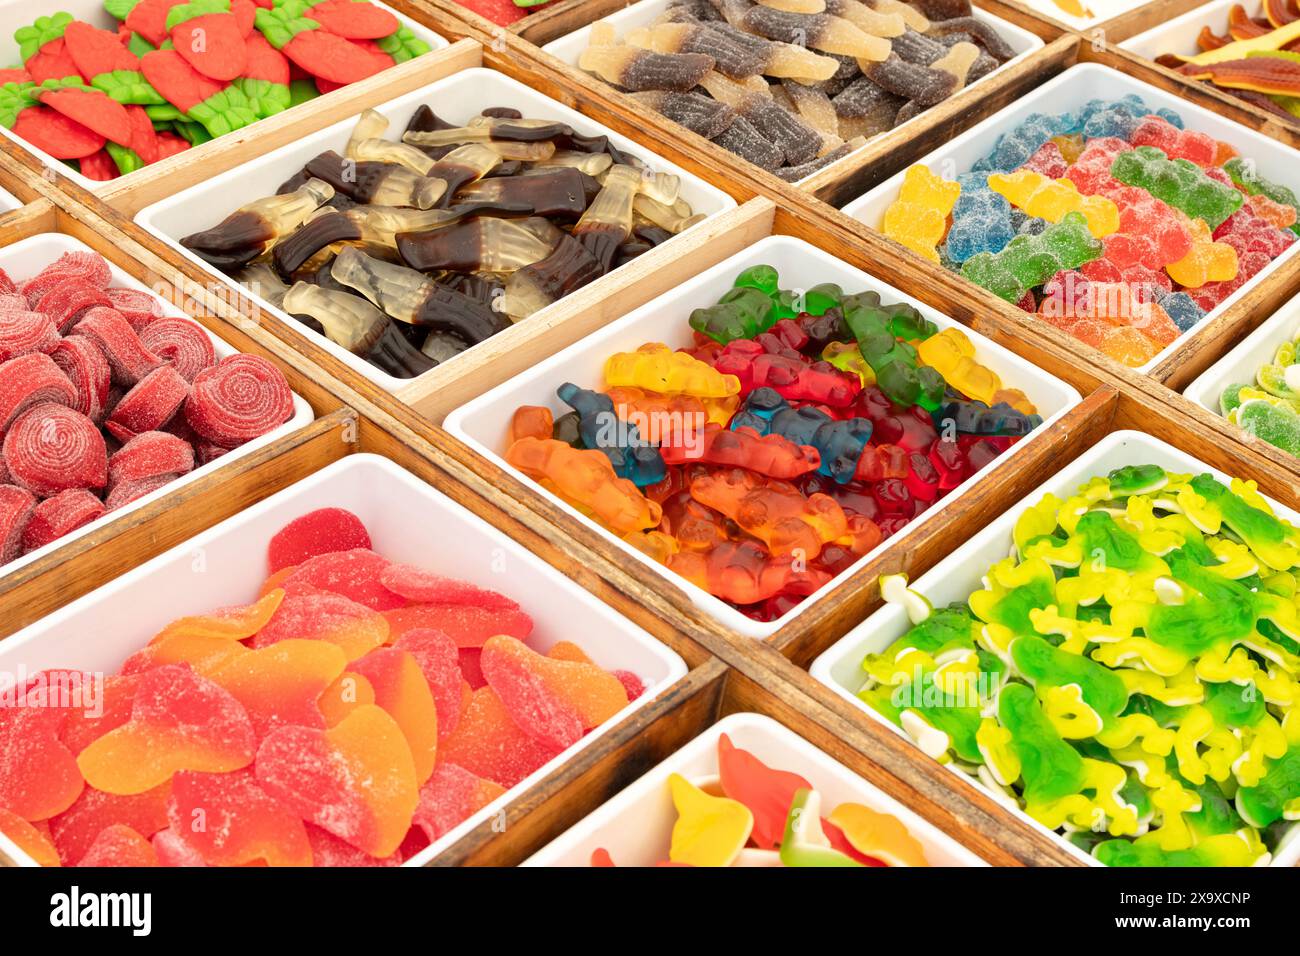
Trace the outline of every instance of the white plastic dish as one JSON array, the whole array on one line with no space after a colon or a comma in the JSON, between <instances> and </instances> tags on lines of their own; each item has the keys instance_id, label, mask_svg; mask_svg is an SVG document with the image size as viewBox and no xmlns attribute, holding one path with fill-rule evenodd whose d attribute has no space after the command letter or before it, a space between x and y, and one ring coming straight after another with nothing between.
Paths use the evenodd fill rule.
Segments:
<instances>
[{"instance_id":1,"label":"white plastic dish","mask_svg":"<svg viewBox=\"0 0 1300 956\"><path fill-rule=\"evenodd\" d=\"M1294 341L1300 337L1300 300L1293 299L1198 377L1184 391L1185 397L1216 414L1221 416L1220 397L1227 387L1234 384L1255 385L1255 374L1261 366L1271 363L1277 348L1286 341Z\"/></svg>"},{"instance_id":2,"label":"white plastic dish","mask_svg":"<svg viewBox=\"0 0 1300 956\"><path fill-rule=\"evenodd\" d=\"M1032 10L1072 28L1081 29L1094 26L1146 5L1149 0L1081 0L1087 15L1080 17L1066 11L1051 0L1021 0L1024 4Z\"/></svg>"},{"instance_id":3,"label":"white plastic dish","mask_svg":"<svg viewBox=\"0 0 1300 956\"><path fill-rule=\"evenodd\" d=\"M429 104L441 118L454 123L466 122L483 109L501 105L519 109L527 118L556 119L587 135L606 135L615 146L645 160L655 169L681 177L680 195L697 213L712 215L734 207L734 199L622 136L501 73L485 68L470 68L390 101L376 109L391 120L390 136L399 135L420 106ZM353 116L143 209L135 220L184 256L225 281L234 282L181 245L179 240L193 232L214 226L244 202L271 194L310 160L330 148L342 151L359 114ZM246 296L261 309L300 330L358 373L390 392L397 392L418 379L395 378L309 329L257 295ZM525 321L539 320L548 311L544 308Z\"/></svg>"},{"instance_id":4,"label":"white plastic dish","mask_svg":"<svg viewBox=\"0 0 1300 956\"><path fill-rule=\"evenodd\" d=\"M0 67L21 66L22 62L14 34L19 28L33 24L38 17L63 12L71 13L74 18L99 28L116 32L120 23L104 9L103 0L61 0L57 3L33 4L25 0L0 0ZM111 183L92 180L65 163L15 135L9 129L0 127L0 134L19 144L48 166L57 170L79 186L93 192L107 188ZM447 40L379 0L371 0L374 4L390 12L416 37L425 41L434 51L449 46ZM115 187L133 182L134 173L110 181ZM293 113L290 109L268 119L276 120ZM244 129L256 130L258 123ZM186 150L186 156L198 155ZM230 135L242 135L242 131Z\"/></svg>"},{"instance_id":5,"label":"white plastic dish","mask_svg":"<svg viewBox=\"0 0 1300 956\"><path fill-rule=\"evenodd\" d=\"M307 401L293 393L293 417L277 428L184 475L172 482L38 549L0 566L0 578L15 572L58 548L170 493L187 484L259 449L310 423L315 414ZM94 252L90 248L75 238L58 232L30 237L0 249L0 268L17 280L29 278L67 252ZM183 311L109 261L112 286L149 292L161 303L163 316L185 318L203 328ZM238 352L227 343L204 328L219 359Z\"/></svg>"},{"instance_id":6,"label":"white plastic dish","mask_svg":"<svg viewBox=\"0 0 1300 956\"><path fill-rule=\"evenodd\" d=\"M527 867L588 867L593 850L605 848L617 866L650 866L667 859L672 827L677 817L668 788L667 778L675 772L694 782L718 775L717 747L719 738L725 733L737 747L748 751L773 768L803 775L821 795L825 813L844 802L854 802L897 817L921 844L931 866L988 866L978 856L828 755L771 718L753 713L736 713L722 719L521 864Z\"/></svg>"},{"instance_id":7,"label":"white plastic dish","mask_svg":"<svg viewBox=\"0 0 1300 956\"><path fill-rule=\"evenodd\" d=\"M1026 497L1023 504L1003 514L908 586L927 597L936 608L964 600L983 587L982 580L988 568L1013 552L1013 528L1023 510L1051 492L1063 500L1088 479L1127 465L1154 464L1173 472L1196 474L1208 473L1225 482L1228 476L1156 438L1134 430L1111 433ZM906 612L900 605L887 604L819 656L810 667L811 675L875 721L906 737L903 731L870 708L855 695L866 681L860 665L866 654L882 652L911 628ZM1300 827L1292 827L1281 843L1271 865L1290 867L1300 863ZM1041 833L1047 834L1083 862L1099 866L1096 860L1028 816L1020 808L1008 805L1009 810ZM1269 500L1277 517L1300 525L1300 514ZM983 785L955 768L952 776L963 785L983 789ZM1007 803L1004 795L985 790L1001 802Z\"/></svg>"},{"instance_id":8,"label":"white plastic dish","mask_svg":"<svg viewBox=\"0 0 1300 956\"><path fill-rule=\"evenodd\" d=\"M1120 48L1150 60L1164 54L1191 56L1201 52L1196 41L1203 28L1208 26L1216 35L1224 36L1228 34L1228 14L1231 8L1238 5L1243 6L1251 18L1261 16L1262 4L1259 0L1213 0L1118 44Z\"/></svg>"},{"instance_id":9,"label":"white plastic dish","mask_svg":"<svg viewBox=\"0 0 1300 956\"><path fill-rule=\"evenodd\" d=\"M1151 110L1168 107L1182 115L1188 129L1203 132L1236 146L1244 156L1254 160L1259 177L1283 183L1295 182L1300 165L1300 152L1174 95L1097 64L1082 64L1065 71L1025 96L966 131L920 161L932 171L949 179L970 170L974 163L993 149L998 138L1033 113L1059 114L1078 109L1091 99L1117 100L1128 94L1139 94ZM842 211L879 231L886 210L897 199L905 173L905 169L844 206ZM1300 242L1296 242L1241 288L1206 315L1190 333L1185 333L1136 371L1146 373L1182 347L1188 334L1195 334L1196 327L1234 305L1266 277L1300 252Z\"/></svg>"},{"instance_id":10,"label":"white plastic dish","mask_svg":"<svg viewBox=\"0 0 1300 956\"><path fill-rule=\"evenodd\" d=\"M270 538L291 520L320 507L342 507L355 513L367 527L376 551L393 561L409 563L508 593L535 621L529 644L542 652L561 640L575 640L600 667L634 671L646 685L645 693L610 720L416 855L406 865L423 865L501 807L521 789L531 785L687 673L686 665L677 655L494 527L387 459L367 454L350 455L157 557L0 643L0 673L70 667L109 674L174 618L253 601L266 574L265 555ZM35 864L0 833L0 848L25 866Z\"/></svg>"},{"instance_id":11,"label":"white plastic dish","mask_svg":"<svg viewBox=\"0 0 1300 956\"><path fill-rule=\"evenodd\" d=\"M889 302L907 302L943 329L958 323L881 281L800 240L775 235L726 260L452 412L443 426L483 455L554 500L571 515L610 538L630 557L649 565L686 593L695 605L737 633L764 639L789 622L837 583L832 581L785 615L769 623L757 622L654 561L507 464L503 446L513 411L522 404L547 405L558 415L568 410L555 395L556 388L567 380L586 387L601 386L605 358L616 352L634 350L645 342L662 342L676 349L691 345L693 333L686 321L691 310L716 303L743 269L766 262L779 271L783 287L794 288L835 281L848 292L875 290ZM971 330L962 328L976 345L979 360L998 373L1008 387L1020 387L1037 407L1044 420L1043 431L1081 398L1075 390ZM924 514L852 566L856 568L928 519ZM980 479L980 471L941 500L948 503ZM1006 452L1014 456L1038 431Z\"/></svg>"},{"instance_id":12,"label":"white plastic dish","mask_svg":"<svg viewBox=\"0 0 1300 956\"><path fill-rule=\"evenodd\" d=\"M15 197L7 191L0 189L0 213L11 211L20 208L23 204Z\"/></svg>"},{"instance_id":13,"label":"white plastic dish","mask_svg":"<svg viewBox=\"0 0 1300 956\"><path fill-rule=\"evenodd\" d=\"M1014 51L1014 57L970 86L974 88L1004 69L1021 61L1044 46L1044 41L1034 34L974 6L973 15L979 20L992 26ZM672 0L641 0L598 21L612 24L620 39L630 30L650 25L671 5ZM543 50L577 69L580 56L589 44L592 25L588 24L543 46ZM853 152L813 174L818 175L846 161ZM895 132L920 119L919 115L895 128Z\"/></svg>"}]
</instances>

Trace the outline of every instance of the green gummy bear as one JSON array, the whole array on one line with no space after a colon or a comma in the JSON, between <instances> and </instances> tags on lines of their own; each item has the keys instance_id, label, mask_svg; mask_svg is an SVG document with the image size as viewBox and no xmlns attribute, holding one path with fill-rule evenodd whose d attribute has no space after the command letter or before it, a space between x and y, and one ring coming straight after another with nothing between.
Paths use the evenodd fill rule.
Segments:
<instances>
[{"instance_id":1,"label":"green gummy bear","mask_svg":"<svg viewBox=\"0 0 1300 956\"><path fill-rule=\"evenodd\" d=\"M759 264L743 270L734 281L733 286L737 288L741 287L755 289L770 297L774 297L779 289L779 274L774 267L764 264Z\"/></svg>"},{"instance_id":2,"label":"green gummy bear","mask_svg":"<svg viewBox=\"0 0 1300 956\"><path fill-rule=\"evenodd\" d=\"M1074 269L1100 257L1104 251L1101 241L1093 237L1083 215L1078 212L1070 212L1055 224L1050 225L1039 235L1019 235L998 253L980 252L963 263L961 271L963 276L1008 301L1017 303L1027 291L1044 284L1060 271Z\"/></svg>"},{"instance_id":3,"label":"green gummy bear","mask_svg":"<svg viewBox=\"0 0 1300 956\"><path fill-rule=\"evenodd\" d=\"M998 722L1011 734L1013 747L1021 765L1025 800L1030 804L1050 802L1079 792L1085 783L1085 770L1082 757L1062 739L1042 710L1033 690L1025 685L1012 683L1003 688L998 700Z\"/></svg>"},{"instance_id":4,"label":"green gummy bear","mask_svg":"<svg viewBox=\"0 0 1300 956\"><path fill-rule=\"evenodd\" d=\"M809 289L804 293L803 311L811 315L820 316L830 309L838 307L844 296L844 291L840 286L834 283L821 283Z\"/></svg>"},{"instance_id":5,"label":"green gummy bear","mask_svg":"<svg viewBox=\"0 0 1300 956\"><path fill-rule=\"evenodd\" d=\"M1075 684L1079 686L1084 701L1108 723L1121 714L1128 701L1128 691L1119 676L1106 667L1080 655L1060 650L1038 636L1024 636L1016 639L1011 645L1011 654L1016 667L1038 690Z\"/></svg>"},{"instance_id":6,"label":"green gummy bear","mask_svg":"<svg viewBox=\"0 0 1300 956\"><path fill-rule=\"evenodd\" d=\"M245 78L237 78L230 83L242 93L259 119L264 119L287 109L291 106L291 92L289 86L263 79Z\"/></svg>"},{"instance_id":7,"label":"green gummy bear","mask_svg":"<svg viewBox=\"0 0 1300 956\"><path fill-rule=\"evenodd\" d=\"M1282 758L1271 763L1263 779L1255 787L1243 787L1237 792L1236 804L1237 810L1248 823L1256 827L1265 827L1282 818L1288 803L1300 798L1300 745L1293 744Z\"/></svg>"},{"instance_id":8,"label":"green gummy bear","mask_svg":"<svg viewBox=\"0 0 1300 956\"><path fill-rule=\"evenodd\" d=\"M1252 195L1261 193L1273 201L1300 209L1300 200L1292 190L1285 186L1259 177L1252 164L1241 157L1234 157L1222 166L1236 185L1240 186Z\"/></svg>"},{"instance_id":9,"label":"green gummy bear","mask_svg":"<svg viewBox=\"0 0 1300 956\"><path fill-rule=\"evenodd\" d=\"M47 43L62 37L68 25L73 22L73 16L66 12L61 12L48 16L39 17L32 25L21 27L14 34L14 40L18 43L21 57L24 62L32 58Z\"/></svg>"},{"instance_id":10,"label":"green gummy bear","mask_svg":"<svg viewBox=\"0 0 1300 956\"><path fill-rule=\"evenodd\" d=\"M910 341L921 341L929 338L938 333L938 327L931 321L927 319L914 307L905 303L893 303L882 308L889 314L888 326L891 333L898 338Z\"/></svg>"},{"instance_id":11,"label":"green gummy bear","mask_svg":"<svg viewBox=\"0 0 1300 956\"><path fill-rule=\"evenodd\" d=\"M416 37L408 27L402 26L392 34L376 41L377 46L391 57L395 63L402 63L431 51L431 46L423 40Z\"/></svg>"},{"instance_id":12,"label":"green gummy bear","mask_svg":"<svg viewBox=\"0 0 1300 956\"><path fill-rule=\"evenodd\" d=\"M96 75L91 81L91 86L105 93L113 99L125 105L138 105L147 106L164 104L166 100L158 93L139 71L129 70L116 70Z\"/></svg>"},{"instance_id":13,"label":"green gummy bear","mask_svg":"<svg viewBox=\"0 0 1300 956\"><path fill-rule=\"evenodd\" d=\"M1116 155L1111 167L1111 175L1125 185L1141 187L1162 201L1196 219L1203 219L1213 230L1240 208L1244 200L1240 191L1209 178L1200 167L1186 159L1169 160L1164 152L1154 147L1142 146Z\"/></svg>"},{"instance_id":14,"label":"green gummy bear","mask_svg":"<svg viewBox=\"0 0 1300 956\"><path fill-rule=\"evenodd\" d=\"M737 285L725 293L716 305L693 310L688 319L688 324L695 330L725 345L733 340L751 338L767 330L775 321L773 300L764 292L752 286Z\"/></svg>"}]
</instances>

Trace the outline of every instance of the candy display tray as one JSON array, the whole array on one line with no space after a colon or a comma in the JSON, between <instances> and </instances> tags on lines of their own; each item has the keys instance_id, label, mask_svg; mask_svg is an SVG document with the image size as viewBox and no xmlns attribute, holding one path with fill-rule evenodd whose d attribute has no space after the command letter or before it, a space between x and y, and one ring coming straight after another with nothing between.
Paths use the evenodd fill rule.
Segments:
<instances>
[{"instance_id":1,"label":"candy display tray","mask_svg":"<svg viewBox=\"0 0 1300 956\"><path fill-rule=\"evenodd\" d=\"M771 718L751 713L734 713L722 719L523 863L527 867L588 866L593 850L606 848L617 866L651 866L666 858L673 824L677 817L668 789L667 778L675 772L700 787L718 780L718 740L725 733L734 745L749 752L769 766L805 777L823 798L822 808L828 812L841 802L858 802L878 812L891 814L904 823L923 848L928 862L934 866L984 866L984 861L901 804L878 791L844 766Z\"/></svg>"},{"instance_id":2,"label":"candy display tray","mask_svg":"<svg viewBox=\"0 0 1300 956\"><path fill-rule=\"evenodd\" d=\"M181 165L174 159L185 158L187 164L201 161L216 151L209 148L214 143L224 143L233 138L241 142L256 141L269 134L272 127L291 125L304 116L310 107L312 113L365 96L367 90L383 89L392 78L381 74L289 110L174 157L108 183L91 180L66 164L1 127L0 134L19 144L39 163L56 169L80 187L97 192L129 188L133 183L155 177ZM7 66L21 63L18 47L13 38L14 31L34 22L37 17L59 11L67 12L91 25L116 32L118 21L104 9L102 0L63 0L56 6L39 8L26 0L0 0L0 64ZM448 41L419 22L376 0L376 5L390 11L417 37L429 44L433 53L446 48ZM401 69L405 75L419 70L410 68L422 58L417 57L386 72L393 73Z\"/></svg>"},{"instance_id":3,"label":"candy display tray","mask_svg":"<svg viewBox=\"0 0 1300 956\"><path fill-rule=\"evenodd\" d=\"M399 135L419 106L429 104L447 121L464 122L488 106L514 106L531 118L555 118L588 135L608 135L615 145L644 157L655 169L681 176L681 197L700 213L710 217L734 207L732 198L634 143L494 70L473 67L383 103L378 109L393 122L388 135ZM214 226L237 207L232 195L267 196L321 151L344 148L356 118L350 117L142 210L136 218L140 224L221 281L226 279L179 243L180 239L199 228ZM475 354L479 346L413 379L397 379L315 333L307 333L353 371L419 408L421 397L437 394ZM488 340L499 350L516 346L536 327L546 324L563 299ZM649 270L662 263L696 230L710 223L706 219L646 254L646 261L633 264ZM301 325L261 297L249 296L263 312L286 324ZM599 294L611 283L618 283L620 268L591 284L591 294Z\"/></svg>"},{"instance_id":4,"label":"candy display tray","mask_svg":"<svg viewBox=\"0 0 1300 956\"><path fill-rule=\"evenodd\" d=\"M1225 483L1229 477L1198 459L1140 431L1116 431L1108 435L1027 497L1023 505L1004 513L908 586L927 597L936 608L964 600L980 587L987 569L1013 552L1012 531L1020 512L1050 493L1063 500L1088 479L1127 465L1157 464L1170 471L1189 474L1210 473ZM863 685L861 661L867 653L879 653L907 632L911 625L901 605L886 605L818 657L811 665L810 674L871 718L903 734L857 698L856 691ZM1272 865L1291 867L1300 862L1300 827L1291 827L1279 846ZM1272 501L1275 515L1293 523L1300 523L1300 513ZM1082 862L1096 862L1063 839L1062 844ZM1045 834L1052 834L1017 808L1011 811ZM954 769L951 773L965 785L978 786L969 777Z\"/></svg>"},{"instance_id":5,"label":"candy display tray","mask_svg":"<svg viewBox=\"0 0 1300 956\"><path fill-rule=\"evenodd\" d=\"M1295 341L1300 335L1300 302L1293 300L1265 321L1249 335L1184 389L1183 394L1187 399L1216 415L1220 415L1220 398L1225 388L1233 384L1255 384L1256 371L1263 365L1271 363L1277 348L1286 341Z\"/></svg>"},{"instance_id":6,"label":"candy display tray","mask_svg":"<svg viewBox=\"0 0 1300 956\"><path fill-rule=\"evenodd\" d=\"M1013 105L989 117L934 151L922 162L936 174L950 176L969 171L974 162L991 151L1000 135L1034 113L1060 113L1079 108L1091 98L1116 99L1131 93L1139 94L1152 109L1168 107L1182 113L1189 129L1202 131L1232 144L1255 161L1260 177L1299 183L1295 175L1300 166L1300 153L1256 132L1225 119L1208 110L1098 64L1080 64L1059 75ZM1195 348L1195 338L1216 319L1228 312L1271 275L1282 269L1300 253L1300 243L1296 243L1207 315L1195 326L1137 370L1143 373L1152 371L1176 353ZM887 208L897 198L904 174L900 172L842 208L844 213L865 222L870 228L879 229Z\"/></svg>"},{"instance_id":7,"label":"candy display tray","mask_svg":"<svg viewBox=\"0 0 1300 956\"><path fill-rule=\"evenodd\" d=\"M555 395L557 385L570 381L585 387L598 387L606 358L614 353L633 351L645 342L663 342L674 348L690 346L693 334L686 320L691 310L715 303L743 269L762 263L776 267L784 287L801 288L824 282L836 282L848 292L875 290L885 301L910 303L943 329L957 323L882 281L849 266L800 240L774 235L686 281L662 295L448 415L443 427L500 468L509 469L502 446L514 409L524 404L549 406L558 417L566 408ZM683 590L691 602L732 631L756 638L770 637L835 586L834 580L781 618L768 623L757 622L668 570L556 497L556 505L607 538L630 559L642 562ZM1000 375L1007 386L1021 388L1039 408L1046 429L1081 399L1075 390L976 333L970 333L980 359ZM874 554L896 545L928 520L927 512L853 565L864 566ZM947 495L943 501L956 500L982 478L979 472ZM1012 457L1035 441L1033 433L1005 454ZM524 479L538 494L550 494L537 483Z\"/></svg>"}]
</instances>

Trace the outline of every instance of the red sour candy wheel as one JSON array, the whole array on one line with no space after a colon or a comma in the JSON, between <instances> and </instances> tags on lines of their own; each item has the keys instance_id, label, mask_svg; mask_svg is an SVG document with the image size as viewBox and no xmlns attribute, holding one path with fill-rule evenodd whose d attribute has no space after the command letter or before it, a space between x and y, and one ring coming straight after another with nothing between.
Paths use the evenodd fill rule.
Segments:
<instances>
[{"instance_id":1,"label":"red sour candy wheel","mask_svg":"<svg viewBox=\"0 0 1300 956\"><path fill-rule=\"evenodd\" d=\"M97 306L111 306L111 301L104 290L91 283L78 279L67 279L41 296L34 308L47 316L57 327L60 333L66 333L86 312Z\"/></svg>"},{"instance_id":2,"label":"red sour candy wheel","mask_svg":"<svg viewBox=\"0 0 1300 956\"><path fill-rule=\"evenodd\" d=\"M139 332L163 315L159 300L150 294L139 290L112 288L107 291L111 306L124 316L133 329Z\"/></svg>"},{"instance_id":3,"label":"red sour candy wheel","mask_svg":"<svg viewBox=\"0 0 1300 956\"><path fill-rule=\"evenodd\" d=\"M141 331L139 337L141 344L150 352L169 364L188 382L192 382L199 372L215 364L216 358L211 339L199 325L187 319L176 317L155 319Z\"/></svg>"},{"instance_id":4,"label":"red sour candy wheel","mask_svg":"<svg viewBox=\"0 0 1300 956\"><path fill-rule=\"evenodd\" d=\"M77 393L73 384L50 356L42 353L31 353L0 364L0 432L4 432L25 409L42 402L56 402L72 408L77 405Z\"/></svg>"},{"instance_id":5,"label":"red sour candy wheel","mask_svg":"<svg viewBox=\"0 0 1300 956\"><path fill-rule=\"evenodd\" d=\"M113 431L117 436L129 432L133 436L146 432L158 430L175 415L187 398L190 386L175 369L168 365L162 365L146 375L117 403L109 417L109 422L117 427Z\"/></svg>"},{"instance_id":6,"label":"red sour candy wheel","mask_svg":"<svg viewBox=\"0 0 1300 956\"><path fill-rule=\"evenodd\" d=\"M70 336L60 341L50 356L56 365L71 382L77 396L71 407L97 422L101 422L106 412L111 383L111 370L107 359L97 344L89 338L82 336Z\"/></svg>"},{"instance_id":7,"label":"red sour candy wheel","mask_svg":"<svg viewBox=\"0 0 1300 956\"><path fill-rule=\"evenodd\" d=\"M107 482L107 451L103 437L90 418L64 405L44 402L33 406L19 416L6 433L3 444L4 458L15 482L42 497L48 497L70 488L103 488Z\"/></svg>"},{"instance_id":8,"label":"red sour candy wheel","mask_svg":"<svg viewBox=\"0 0 1300 956\"><path fill-rule=\"evenodd\" d=\"M133 385L151 371L162 365L162 361L142 345L135 331L123 316L113 308L97 307L89 310L73 328L73 334L85 335L93 340L102 350L109 362L114 383L127 386Z\"/></svg>"},{"instance_id":9,"label":"red sour candy wheel","mask_svg":"<svg viewBox=\"0 0 1300 956\"><path fill-rule=\"evenodd\" d=\"M112 488L125 481L137 481L162 475L175 476L187 473L194 468L194 452L192 446L183 439L169 433L160 431L148 431L135 436L110 457L108 464L109 483Z\"/></svg>"},{"instance_id":10,"label":"red sour candy wheel","mask_svg":"<svg viewBox=\"0 0 1300 956\"><path fill-rule=\"evenodd\" d=\"M191 393L185 407L186 418L196 433L211 442L225 448L235 448L274 429L289 419L293 411L292 393L283 374L274 364L258 356L239 354L226 357L214 366L199 373L194 380Z\"/></svg>"},{"instance_id":11,"label":"red sour candy wheel","mask_svg":"<svg viewBox=\"0 0 1300 956\"><path fill-rule=\"evenodd\" d=\"M34 509L22 537L23 552L36 550L97 519L105 513L105 506L95 494L83 488L76 488L63 491L39 503Z\"/></svg>"},{"instance_id":12,"label":"red sour candy wheel","mask_svg":"<svg viewBox=\"0 0 1300 956\"><path fill-rule=\"evenodd\" d=\"M35 276L23 283L20 290L27 298L30 305L34 307L42 296L64 282L75 280L83 281L101 289L106 289L111 281L111 272L105 259L96 253L87 251L66 252Z\"/></svg>"},{"instance_id":13,"label":"red sour candy wheel","mask_svg":"<svg viewBox=\"0 0 1300 956\"><path fill-rule=\"evenodd\" d=\"M59 343L58 329L43 313L20 309L0 309L0 363L19 356L36 352L51 353Z\"/></svg>"},{"instance_id":14,"label":"red sour candy wheel","mask_svg":"<svg viewBox=\"0 0 1300 956\"><path fill-rule=\"evenodd\" d=\"M173 481L176 476L169 474L165 474L141 479L125 480L115 485L106 497L105 502L106 510L111 512L123 507L163 487Z\"/></svg>"},{"instance_id":15,"label":"red sour candy wheel","mask_svg":"<svg viewBox=\"0 0 1300 956\"><path fill-rule=\"evenodd\" d=\"M6 563L23 554L23 538L37 502L36 497L26 489L10 484L0 485L0 564Z\"/></svg>"}]
</instances>

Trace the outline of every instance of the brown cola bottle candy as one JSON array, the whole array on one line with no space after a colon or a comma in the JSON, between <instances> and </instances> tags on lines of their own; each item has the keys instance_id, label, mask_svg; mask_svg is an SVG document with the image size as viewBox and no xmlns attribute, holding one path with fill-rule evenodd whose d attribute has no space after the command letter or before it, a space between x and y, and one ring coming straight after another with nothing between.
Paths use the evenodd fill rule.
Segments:
<instances>
[{"instance_id":1,"label":"brown cola bottle candy","mask_svg":"<svg viewBox=\"0 0 1300 956\"><path fill-rule=\"evenodd\" d=\"M471 217L455 225L419 232L397 233L396 240L398 253L405 264L422 272L447 271L460 273L482 271L505 275L538 261L550 254L552 246L527 227L511 220L487 217Z\"/></svg>"},{"instance_id":2,"label":"brown cola bottle candy","mask_svg":"<svg viewBox=\"0 0 1300 956\"><path fill-rule=\"evenodd\" d=\"M550 255L538 262L518 270L506 281L505 293L500 300L500 308L515 321L531 315L573 291L597 279L607 271L581 241L569 234L562 234Z\"/></svg>"},{"instance_id":3,"label":"brown cola bottle candy","mask_svg":"<svg viewBox=\"0 0 1300 956\"><path fill-rule=\"evenodd\" d=\"M329 183L333 188L360 203L419 208L426 209L432 208L446 191L446 183L439 179L421 176L400 165L382 162L363 162L346 158L333 151L327 151L310 160L305 167L308 174Z\"/></svg>"},{"instance_id":4,"label":"brown cola bottle candy","mask_svg":"<svg viewBox=\"0 0 1300 956\"><path fill-rule=\"evenodd\" d=\"M430 171L430 175L447 182L447 189L442 198L442 205L448 205L453 195L465 184L472 183L488 175L501 167L504 161L498 153L480 144L472 143L457 146L436 162ZM518 160L508 161L517 164Z\"/></svg>"},{"instance_id":5,"label":"brown cola bottle candy","mask_svg":"<svg viewBox=\"0 0 1300 956\"><path fill-rule=\"evenodd\" d=\"M532 175L484 180L459 188L454 197L456 202L483 201L501 202L528 206L529 215L541 216L573 222L577 220L589 206L585 181L591 178L572 168L555 168Z\"/></svg>"},{"instance_id":6,"label":"brown cola bottle candy","mask_svg":"<svg viewBox=\"0 0 1300 956\"><path fill-rule=\"evenodd\" d=\"M328 182L312 178L292 193L258 199L242 206L215 227L181 238L181 244L209 263L224 270L230 270L266 257L275 243L295 230L324 203L333 196L334 190Z\"/></svg>"},{"instance_id":7,"label":"brown cola bottle candy","mask_svg":"<svg viewBox=\"0 0 1300 956\"><path fill-rule=\"evenodd\" d=\"M313 325L332 341L351 352L366 359L394 377L412 378L434 367L436 363L411 344L396 327L392 321L371 303L358 296L325 289L311 283L299 282L290 288L283 301L285 311Z\"/></svg>"},{"instance_id":8,"label":"brown cola bottle candy","mask_svg":"<svg viewBox=\"0 0 1300 956\"><path fill-rule=\"evenodd\" d=\"M633 203L644 179L641 171L630 166L613 166L607 174L601 191L576 224L572 232L590 252L600 265L602 274L610 269L617 249L631 234L633 218Z\"/></svg>"},{"instance_id":9,"label":"brown cola bottle candy","mask_svg":"<svg viewBox=\"0 0 1300 956\"><path fill-rule=\"evenodd\" d=\"M469 297L406 267L385 262L366 255L353 248L346 248L335 258L331 271L335 279L362 294L384 312L398 321L454 335L469 345L476 344L509 326L507 318Z\"/></svg>"}]
</instances>

